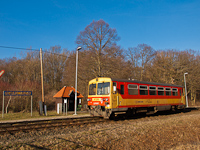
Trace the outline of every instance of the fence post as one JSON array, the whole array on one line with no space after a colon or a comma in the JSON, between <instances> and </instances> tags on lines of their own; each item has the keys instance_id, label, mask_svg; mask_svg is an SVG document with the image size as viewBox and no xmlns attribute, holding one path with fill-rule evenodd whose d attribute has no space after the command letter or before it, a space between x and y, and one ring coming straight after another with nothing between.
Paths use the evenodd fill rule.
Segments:
<instances>
[{"instance_id":1,"label":"fence post","mask_svg":"<svg viewBox=\"0 0 200 150\"><path fill-rule=\"evenodd\" d=\"M3 96L2 109L2 119L4 116L4 90L3 92Z\"/></svg>"}]
</instances>

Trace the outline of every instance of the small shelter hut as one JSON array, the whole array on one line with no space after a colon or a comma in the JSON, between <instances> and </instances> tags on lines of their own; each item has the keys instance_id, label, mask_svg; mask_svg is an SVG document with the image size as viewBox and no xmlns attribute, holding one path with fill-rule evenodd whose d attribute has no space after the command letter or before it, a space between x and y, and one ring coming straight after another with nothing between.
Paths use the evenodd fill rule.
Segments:
<instances>
[{"instance_id":1,"label":"small shelter hut","mask_svg":"<svg viewBox=\"0 0 200 150\"><path fill-rule=\"evenodd\" d=\"M74 111L75 101L75 88L73 87L67 87L65 86L53 96L56 99L55 102L56 111L58 114L66 111L67 108L67 111ZM76 109L80 103L81 105L81 100L83 97L84 96L77 91L77 104Z\"/></svg>"}]
</instances>

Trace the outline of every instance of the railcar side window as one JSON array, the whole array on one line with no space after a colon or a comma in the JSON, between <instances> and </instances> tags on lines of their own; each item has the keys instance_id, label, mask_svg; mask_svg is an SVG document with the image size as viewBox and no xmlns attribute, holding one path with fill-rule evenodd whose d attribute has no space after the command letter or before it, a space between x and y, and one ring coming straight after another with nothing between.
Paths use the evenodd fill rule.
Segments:
<instances>
[{"instance_id":1,"label":"railcar side window","mask_svg":"<svg viewBox=\"0 0 200 150\"><path fill-rule=\"evenodd\" d=\"M172 88L172 92L173 96L178 96L178 89L176 88Z\"/></svg>"},{"instance_id":2,"label":"railcar side window","mask_svg":"<svg viewBox=\"0 0 200 150\"><path fill-rule=\"evenodd\" d=\"M96 84L90 84L89 87L89 95L96 95Z\"/></svg>"},{"instance_id":3,"label":"railcar side window","mask_svg":"<svg viewBox=\"0 0 200 150\"><path fill-rule=\"evenodd\" d=\"M158 87L158 95L163 96L164 94L164 87Z\"/></svg>"},{"instance_id":4,"label":"railcar side window","mask_svg":"<svg viewBox=\"0 0 200 150\"><path fill-rule=\"evenodd\" d=\"M141 95L148 95L148 87L145 85L141 85L139 86L140 94Z\"/></svg>"},{"instance_id":5,"label":"railcar side window","mask_svg":"<svg viewBox=\"0 0 200 150\"><path fill-rule=\"evenodd\" d=\"M113 82L113 94L116 94L117 90L117 83L115 82Z\"/></svg>"},{"instance_id":6,"label":"railcar side window","mask_svg":"<svg viewBox=\"0 0 200 150\"><path fill-rule=\"evenodd\" d=\"M154 86L149 86L149 94L152 95L157 95L156 92L156 87Z\"/></svg>"},{"instance_id":7,"label":"railcar side window","mask_svg":"<svg viewBox=\"0 0 200 150\"><path fill-rule=\"evenodd\" d=\"M120 85L121 91L120 89L120 94L124 94L124 85Z\"/></svg>"},{"instance_id":8,"label":"railcar side window","mask_svg":"<svg viewBox=\"0 0 200 150\"><path fill-rule=\"evenodd\" d=\"M166 86L165 90L166 92L166 96L171 96L171 88L167 88Z\"/></svg>"},{"instance_id":9,"label":"railcar side window","mask_svg":"<svg viewBox=\"0 0 200 150\"><path fill-rule=\"evenodd\" d=\"M101 83L98 83L97 95L108 95L110 92L110 82L105 82Z\"/></svg>"},{"instance_id":10,"label":"railcar side window","mask_svg":"<svg viewBox=\"0 0 200 150\"><path fill-rule=\"evenodd\" d=\"M138 95L138 86L133 84L129 84L128 87L128 94L131 95Z\"/></svg>"}]
</instances>

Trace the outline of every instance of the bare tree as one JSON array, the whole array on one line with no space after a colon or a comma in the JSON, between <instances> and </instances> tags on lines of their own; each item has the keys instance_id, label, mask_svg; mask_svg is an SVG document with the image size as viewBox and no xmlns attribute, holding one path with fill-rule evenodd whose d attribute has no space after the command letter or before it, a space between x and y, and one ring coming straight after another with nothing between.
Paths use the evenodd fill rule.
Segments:
<instances>
[{"instance_id":1,"label":"bare tree","mask_svg":"<svg viewBox=\"0 0 200 150\"><path fill-rule=\"evenodd\" d=\"M95 68L93 68L93 70L96 76L102 76L102 71L104 63L103 60L103 56L105 53L105 49L106 49L116 43L115 42L119 40L116 29L113 29L109 27L109 24L102 20L98 20L100 21L94 21L86 27L84 31L81 31L79 36L77 37L76 42L79 46L82 46L85 50L89 50L91 53L91 58L94 64Z\"/></svg>"},{"instance_id":2,"label":"bare tree","mask_svg":"<svg viewBox=\"0 0 200 150\"><path fill-rule=\"evenodd\" d=\"M68 57L68 53L67 50L62 50L60 46L53 46L55 47L51 47L48 51L48 53L45 53L44 56L44 78L46 83L50 85L53 90L54 88L58 90L61 88L63 76L66 61Z\"/></svg>"},{"instance_id":3,"label":"bare tree","mask_svg":"<svg viewBox=\"0 0 200 150\"><path fill-rule=\"evenodd\" d=\"M132 72L132 78L135 78L141 80L141 81L144 80L144 73L145 71L149 65L148 65L152 59L153 59L156 54L156 52L152 47L147 45L148 44L139 44L137 47L133 48L129 48L127 52L126 52L128 59L131 63L134 70L134 72Z\"/></svg>"}]
</instances>

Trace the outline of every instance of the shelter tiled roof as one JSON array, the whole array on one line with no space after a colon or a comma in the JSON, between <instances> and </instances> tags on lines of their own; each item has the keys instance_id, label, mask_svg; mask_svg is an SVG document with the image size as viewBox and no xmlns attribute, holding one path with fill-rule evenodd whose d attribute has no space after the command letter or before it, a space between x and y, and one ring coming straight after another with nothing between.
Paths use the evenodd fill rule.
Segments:
<instances>
[{"instance_id":1,"label":"shelter tiled roof","mask_svg":"<svg viewBox=\"0 0 200 150\"><path fill-rule=\"evenodd\" d=\"M68 97L69 98L72 93L75 93L75 88L71 87L67 87L65 86L53 96L54 98L63 97ZM81 94L77 91L77 98L83 98L83 95Z\"/></svg>"}]
</instances>

